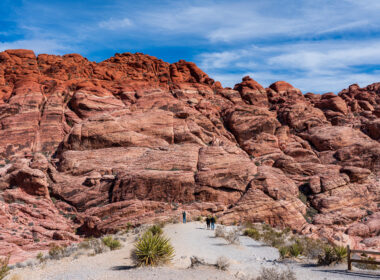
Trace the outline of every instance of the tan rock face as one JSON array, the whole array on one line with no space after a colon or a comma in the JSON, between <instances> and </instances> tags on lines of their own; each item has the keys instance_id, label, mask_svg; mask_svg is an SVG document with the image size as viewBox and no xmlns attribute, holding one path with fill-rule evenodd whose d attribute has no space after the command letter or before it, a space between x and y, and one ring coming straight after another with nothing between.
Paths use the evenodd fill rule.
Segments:
<instances>
[{"instance_id":1,"label":"tan rock face","mask_svg":"<svg viewBox=\"0 0 380 280\"><path fill-rule=\"evenodd\" d=\"M378 126L380 114L380 83L361 88L354 84L337 95L328 93L321 96L310 93L305 95L288 83L281 81L264 88L250 77L246 77L232 89L222 87L194 64L183 60L172 64L144 54L118 54L100 63L91 62L77 54L36 56L29 50L9 50L0 54L0 254L13 253L12 262L22 260L48 248L52 243L65 244L78 241L81 237L116 232L130 222L135 225L160 220L177 219L185 209L191 218L212 213L225 223L249 221L264 222L280 227L289 227L301 233L322 236L334 242L348 242L358 248L378 248L380 188L380 152Z\"/></svg>"}]
</instances>

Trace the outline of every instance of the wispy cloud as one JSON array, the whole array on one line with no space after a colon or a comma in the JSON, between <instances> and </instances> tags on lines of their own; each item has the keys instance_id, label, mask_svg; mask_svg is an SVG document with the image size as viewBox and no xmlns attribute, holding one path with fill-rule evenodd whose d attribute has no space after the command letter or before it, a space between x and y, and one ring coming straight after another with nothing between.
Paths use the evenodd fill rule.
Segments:
<instances>
[{"instance_id":1,"label":"wispy cloud","mask_svg":"<svg viewBox=\"0 0 380 280\"><path fill-rule=\"evenodd\" d=\"M380 67L380 40L369 40L353 45L351 41L338 41L331 40L322 42L306 42L286 43L275 46L251 46L247 48L226 52L219 52L204 53L198 56L197 60L214 78L218 77L225 86L232 86L239 81L242 76L250 74L265 86L277 80L286 80L305 91L323 92L328 91L338 91L352 83L358 83L364 85L368 82L374 82L380 79L379 72L373 69ZM225 73L227 69L233 69L232 74Z\"/></svg>"},{"instance_id":2,"label":"wispy cloud","mask_svg":"<svg viewBox=\"0 0 380 280\"><path fill-rule=\"evenodd\" d=\"M107 20L99 22L98 26L101 28L112 30L121 29L132 26L133 25L132 21L128 18L116 19L112 18Z\"/></svg>"},{"instance_id":3,"label":"wispy cloud","mask_svg":"<svg viewBox=\"0 0 380 280\"><path fill-rule=\"evenodd\" d=\"M54 40L43 40L33 39L31 40L19 40L11 42L0 42L0 51L3 51L9 49L30 49L34 51L35 53L39 54L43 53L56 54L63 54L71 48L67 45L65 46Z\"/></svg>"},{"instance_id":4,"label":"wispy cloud","mask_svg":"<svg viewBox=\"0 0 380 280\"><path fill-rule=\"evenodd\" d=\"M304 91L337 91L351 83L359 83L363 85L380 79L376 69L380 69L380 0L290 0L285 2L280 0L255 1L247 0L209 0L177 1L171 0L153 1L149 0L133 1L114 0L106 1L91 1L59 0L47 2L40 0L32 1L0 1L0 49L15 48L31 48L37 53L52 53L79 52L90 59L99 61L112 55L116 52L133 51L145 52L171 62L183 59L197 62L211 77L222 81L224 85L232 86L246 74L250 74L265 86L277 80L287 80Z\"/></svg>"}]
</instances>

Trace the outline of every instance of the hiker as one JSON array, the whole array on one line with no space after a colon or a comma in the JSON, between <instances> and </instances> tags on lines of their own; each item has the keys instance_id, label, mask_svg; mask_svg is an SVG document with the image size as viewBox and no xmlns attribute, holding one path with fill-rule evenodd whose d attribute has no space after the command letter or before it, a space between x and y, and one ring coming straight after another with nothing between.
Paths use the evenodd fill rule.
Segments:
<instances>
[{"instance_id":1,"label":"hiker","mask_svg":"<svg viewBox=\"0 0 380 280\"><path fill-rule=\"evenodd\" d=\"M183 218L183 223L186 223L186 212L184 211L182 212Z\"/></svg>"},{"instance_id":2,"label":"hiker","mask_svg":"<svg viewBox=\"0 0 380 280\"><path fill-rule=\"evenodd\" d=\"M211 224L211 230L214 230L215 226L215 224L216 220L214 216L212 216L210 220Z\"/></svg>"},{"instance_id":3,"label":"hiker","mask_svg":"<svg viewBox=\"0 0 380 280\"><path fill-rule=\"evenodd\" d=\"M207 215L206 220L207 229L210 229L210 226L211 220L209 216L208 217Z\"/></svg>"}]
</instances>

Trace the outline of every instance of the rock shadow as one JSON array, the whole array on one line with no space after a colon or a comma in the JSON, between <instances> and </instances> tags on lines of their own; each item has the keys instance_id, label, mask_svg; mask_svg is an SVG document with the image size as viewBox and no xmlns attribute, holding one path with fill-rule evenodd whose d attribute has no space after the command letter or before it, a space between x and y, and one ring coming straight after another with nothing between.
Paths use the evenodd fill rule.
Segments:
<instances>
[{"instance_id":1,"label":"rock shadow","mask_svg":"<svg viewBox=\"0 0 380 280\"><path fill-rule=\"evenodd\" d=\"M336 270L320 269L322 270L315 269L314 271L329 273L333 273L338 274L345 275L349 278L346 279L357 279L361 278L366 279L380 279L380 274L370 273L358 271L357 272L353 271L343 270ZM356 278L351 278L351 277L355 277Z\"/></svg>"},{"instance_id":2,"label":"rock shadow","mask_svg":"<svg viewBox=\"0 0 380 280\"><path fill-rule=\"evenodd\" d=\"M134 266L130 265L124 265L120 266L115 266L111 268L111 270L118 271L125 270L129 270L137 268L137 266L133 265Z\"/></svg>"}]
</instances>

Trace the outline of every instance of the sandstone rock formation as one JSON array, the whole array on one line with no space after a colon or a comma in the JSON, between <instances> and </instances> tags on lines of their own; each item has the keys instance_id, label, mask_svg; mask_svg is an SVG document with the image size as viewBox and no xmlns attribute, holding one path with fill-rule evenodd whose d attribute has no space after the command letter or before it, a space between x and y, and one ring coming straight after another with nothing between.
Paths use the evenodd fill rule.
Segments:
<instances>
[{"instance_id":1,"label":"sandstone rock formation","mask_svg":"<svg viewBox=\"0 0 380 280\"><path fill-rule=\"evenodd\" d=\"M0 54L0 254L12 253L12 263L31 256L55 243L64 244L78 241L81 237L116 232L130 223L136 225L147 222L177 219L184 209L192 217L214 213L223 224L248 221L263 222L280 227L288 227L300 233L322 237L336 243L348 243L357 248L379 248L380 214L380 83L361 88L357 85L352 85L338 94L328 93L321 95L309 93L305 95L288 83L280 81L265 88L248 76L232 89L224 87L210 78L193 63L182 61L171 64L144 54L118 54L100 63L91 62L77 54L58 56L41 54L37 56L30 50L8 50Z\"/></svg>"}]
</instances>

